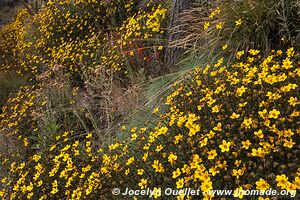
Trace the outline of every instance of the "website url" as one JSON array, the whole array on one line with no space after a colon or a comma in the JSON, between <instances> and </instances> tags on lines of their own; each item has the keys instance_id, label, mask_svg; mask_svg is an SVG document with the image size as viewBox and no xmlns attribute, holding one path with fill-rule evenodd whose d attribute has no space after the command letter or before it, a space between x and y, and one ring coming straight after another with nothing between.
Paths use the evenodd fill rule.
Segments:
<instances>
[{"instance_id":1,"label":"website url","mask_svg":"<svg viewBox=\"0 0 300 200\"><path fill-rule=\"evenodd\" d=\"M295 197L296 195L296 190L281 190L279 191L271 188L269 189L264 191L260 190L244 190L240 189L232 190L211 190L207 192L207 194L215 196L232 196L232 195L236 197L241 196L286 196Z\"/></svg>"}]
</instances>

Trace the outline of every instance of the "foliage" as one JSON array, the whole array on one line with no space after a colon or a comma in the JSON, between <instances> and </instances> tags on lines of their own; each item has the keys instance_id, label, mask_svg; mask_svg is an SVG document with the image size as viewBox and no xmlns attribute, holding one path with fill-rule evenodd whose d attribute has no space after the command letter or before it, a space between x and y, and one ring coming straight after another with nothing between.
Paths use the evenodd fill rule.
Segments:
<instances>
[{"instance_id":1,"label":"foliage","mask_svg":"<svg viewBox=\"0 0 300 200\"><path fill-rule=\"evenodd\" d=\"M237 61L226 67L221 58L218 62L205 67L197 68L183 82L174 84L173 92L166 98L165 103L168 107L167 111L160 113L160 121L156 123L155 128L144 127L131 129L131 139L110 144L107 148L93 148L92 133L86 135L87 140L83 144L79 141L72 131L66 132L61 136L57 137L57 142L42 155L35 155L25 163L16 163L12 165L11 172L20 175L13 179L3 179L11 185L5 188L12 191L11 198L16 196L34 198L75 198L80 199L110 198L110 189L114 187L125 188L149 188L158 190L170 187L181 189L186 187L195 188L200 188L203 193L202 199L209 199L213 198L207 192L213 188L236 189L252 189L265 190L271 187L275 189L285 189L290 191L299 189L299 132L300 103L299 98L299 54L295 54L294 49L290 48L285 52L279 50L264 58L258 50L251 50L237 53ZM185 195L180 195L177 199L183 199ZM288 156L288 163L283 155ZM10 194L3 190L3 195ZM158 109L153 112L158 114Z\"/></svg>"},{"instance_id":2,"label":"foliage","mask_svg":"<svg viewBox=\"0 0 300 200\"><path fill-rule=\"evenodd\" d=\"M25 130L32 131L34 128L34 123L35 122L27 120L29 119L34 106L35 106L34 101L36 96L31 92L33 92L35 87L33 86L21 86L16 95L11 97L7 100L5 105L2 108L2 112L0 115L0 125L1 134L17 134L18 136L19 131ZM24 141L25 144L28 141Z\"/></svg>"},{"instance_id":3,"label":"foliage","mask_svg":"<svg viewBox=\"0 0 300 200\"><path fill-rule=\"evenodd\" d=\"M213 189L249 189L266 190L270 188L278 190L287 189L292 197L300 187L299 149L300 121L300 101L299 97L300 53L290 46L299 24L295 19L298 6L294 1L242 1L219 4L206 1L194 1L201 6L187 11L181 18L185 24L177 29L187 35L182 40L174 41L174 45L186 47L190 56L197 55L197 59L175 73L156 78L163 58L165 30L168 11L163 2L148 0L144 2L116 0L64 1L50 1L31 17L26 9L21 10L13 22L0 28L0 73L3 78L8 72L13 74L12 81L17 77L14 72L20 75L20 85L10 88L4 79L3 88L9 88L1 101L0 126L0 199L114 199L112 188L149 189L154 191L154 198L167 199L160 192L167 188L200 188L201 194L196 198L207 199L215 198L208 192ZM189 199L194 198L179 194L176 199ZM28 76L31 83L23 82ZM247 195L235 197L248 199ZM199 58L198 52L205 53Z\"/></svg>"},{"instance_id":4,"label":"foliage","mask_svg":"<svg viewBox=\"0 0 300 200\"><path fill-rule=\"evenodd\" d=\"M158 45L160 36L163 32L161 29L161 25L166 16L166 9L159 4L149 2L145 10L136 11L137 1L133 0L129 1L119 1L115 0L109 2L100 0L91 2L85 1L58 1L50 1L35 15L30 19L26 8L21 11L14 22L5 26L0 29L0 36L4 41L0 47L0 54L2 58L0 65L2 71L16 70L19 74L31 74L36 75L48 69L53 69L57 65L62 65L65 71L73 74L77 74L88 68L94 68L100 66L115 70L124 72L137 69L133 68L134 64L140 64L145 67L153 61L157 63L161 61L157 51L163 48ZM154 56L149 55L147 58L144 54L152 51Z\"/></svg>"},{"instance_id":5,"label":"foliage","mask_svg":"<svg viewBox=\"0 0 300 200\"><path fill-rule=\"evenodd\" d=\"M24 59L23 55L19 52L26 46L25 37L25 31L24 29L26 21L29 17L29 15L26 10L27 9L22 9L18 14L15 20L15 21L0 28L0 36L1 40L0 47L0 68L3 74L3 72L5 72L14 70L20 74L21 74L21 70L28 71L29 69L30 68L24 67L23 67L24 63L25 62L21 59ZM31 71L35 71L34 67L33 69L32 67ZM23 68L20 68L21 65Z\"/></svg>"},{"instance_id":6,"label":"foliage","mask_svg":"<svg viewBox=\"0 0 300 200\"><path fill-rule=\"evenodd\" d=\"M13 95L7 100L5 95L2 102L3 106L1 116L1 133L8 135L20 135L34 143L29 147L40 148L53 139L53 130L47 130L54 128L54 132L68 130L71 126L74 131L86 131L95 130L100 141L107 132L111 132L124 113L127 108L115 109L120 103L115 100L119 98L125 100L125 94L113 92L118 86L122 91L130 90L131 77L147 68L149 74L154 75L152 66L160 62L159 53L162 49L159 39L163 33L162 26L167 10L157 3L150 2L141 10L137 12L137 1L79 1L62 1L58 0L49 2L36 14L31 16L26 8L21 10L13 22L4 26L0 29L0 36L2 40L0 47L0 65L1 75L10 72L29 78L33 87L22 87L17 94ZM29 134L21 133L25 129Z\"/></svg>"}]
</instances>

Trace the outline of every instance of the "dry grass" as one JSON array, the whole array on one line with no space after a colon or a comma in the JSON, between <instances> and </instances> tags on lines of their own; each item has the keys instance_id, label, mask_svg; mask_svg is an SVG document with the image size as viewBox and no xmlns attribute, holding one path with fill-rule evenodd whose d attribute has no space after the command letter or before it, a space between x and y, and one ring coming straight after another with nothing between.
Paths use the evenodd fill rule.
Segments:
<instances>
[{"instance_id":1,"label":"dry grass","mask_svg":"<svg viewBox=\"0 0 300 200\"><path fill-rule=\"evenodd\" d=\"M190 9L185 12L180 16L181 24L173 29L173 34L181 35L181 38L172 42L170 46L184 48L187 54L194 56L198 56L204 53L211 55L213 51L214 55L222 53L222 47L228 43L228 52L232 52L231 55L240 50L259 49L268 51L271 49L285 49L292 44L297 33L300 27L300 23L298 14L300 10L299 2L295 0L281 1L283 0L265 1L250 0L242 1L227 1L219 0L209 6L201 6ZM220 13L211 17L211 14L219 8L220 7ZM216 26L222 22L223 27L217 30ZM237 20L241 20L241 25L236 25ZM209 23L209 26L204 29L205 23Z\"/></svg>"}]
</instances>

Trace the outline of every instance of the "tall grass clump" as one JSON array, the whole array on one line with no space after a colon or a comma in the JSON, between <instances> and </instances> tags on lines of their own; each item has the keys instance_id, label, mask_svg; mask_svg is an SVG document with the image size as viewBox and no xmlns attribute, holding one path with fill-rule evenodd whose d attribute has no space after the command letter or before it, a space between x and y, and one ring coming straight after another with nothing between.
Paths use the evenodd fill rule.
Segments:
<instances>
[{"instance_id":1,"label":"tall grass clump","mask_svg":"<svg viewBox=\"0 0 300 200\"><path fill-rule=\"evenodd\" d=\"M230 52L236 52L240 50L248 50L252 48L268 51L272 49L286 48L293 44L298 31L300 27L299 17L300 5L298 1L294 0L283 1L281 0L273 0L269 1L265 0L260 1L254 0L247 0L243 1L218 1L210 5L210 10L201 6L191 9L185 12L180 19L183 23L179 27L179 31L183 36L179 39L173 42L173 46L178 46L185 47L188 52L197 55L204 52L211 54L217 54L226 49ZM178 33L178 29L174 28L174 34Z\"/></svg>"}]
</instances>

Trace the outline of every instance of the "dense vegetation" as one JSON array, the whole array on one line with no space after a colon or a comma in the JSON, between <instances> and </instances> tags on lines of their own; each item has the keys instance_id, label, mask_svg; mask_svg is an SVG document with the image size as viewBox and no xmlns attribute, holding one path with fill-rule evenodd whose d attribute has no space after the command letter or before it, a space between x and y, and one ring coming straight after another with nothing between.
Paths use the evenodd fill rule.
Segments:
<instances>
[{"instance_id":1,"label":"dense vegetation","mask_svg":"<svg viewBox=\"0 0 300 200\"><path fill-rule=\"evenodd\" d=\"M253 189L264 191L269 189L286 190L296 199L300 195L293 193L300 189L300 59L296 37L300 24L300 3L296 0L271 0L217 1L194 0L187 10L177 15L174 11L182 1L122 0L78 0L72 1L52 0L31 2L20 8L13 21L0 27L0 198L5 199L146 199L150 196L113 196L113 188L150 189L155 192L152 198L169 199L221 199L208 192L214 189L244 190ZM201 189L199 196L164 196L160 191L167 188L182 189L188 188ZM279 199L284 197L233 195L221 197L225 199ZM180 59L176 65L168 66L166 59ZM172 57L170 49L180 53L180 57Z\"/></svg>"}]
</instances>

